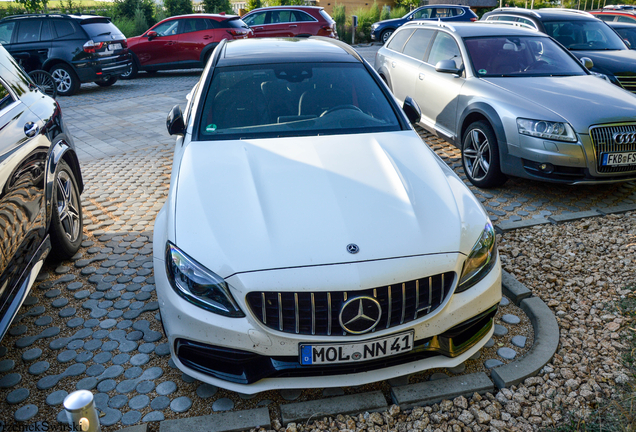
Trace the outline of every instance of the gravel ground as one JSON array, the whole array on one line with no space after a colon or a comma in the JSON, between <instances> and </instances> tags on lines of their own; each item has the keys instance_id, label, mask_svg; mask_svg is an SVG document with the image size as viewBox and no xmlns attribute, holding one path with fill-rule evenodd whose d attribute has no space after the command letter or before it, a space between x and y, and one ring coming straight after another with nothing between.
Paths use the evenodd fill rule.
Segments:
<instances>
[{"instance_id":1,"label":"gravel ground","mask_svg":"<svg viewBox=\"0 0 636 432\"><path fill-rule=\"evenodd\" d=\"M461 397L434 405L401 412L398 406L392 406L388 412L326 418L305 424L288 424L287 432L310 430L376 430L485 431L515 430L528 431L563 426L571 420L584 418L598 408L606 407L610 401L620 398L619 386L628 382L631 376L621 362L621 354L625 351L634 331L618 306L621 300L633 296L636 288L636 272L634 265L636 246L636 212L593 218L565 224L542 226L510 232L499 238L499 248L505 268L550 306L555 313L561 330L559 348L552 362L545 366L538 376L529 378L521 385L483 396L475 395L468 399Z\"/></svg>"}]
</instances>

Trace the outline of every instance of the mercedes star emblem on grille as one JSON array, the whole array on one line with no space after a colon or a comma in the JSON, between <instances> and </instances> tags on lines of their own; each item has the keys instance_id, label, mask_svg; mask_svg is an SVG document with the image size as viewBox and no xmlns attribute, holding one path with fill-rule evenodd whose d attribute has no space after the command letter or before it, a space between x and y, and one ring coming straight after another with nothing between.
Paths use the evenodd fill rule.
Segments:
<instances>
[{"instance_id":1,"label":"mercedes star emblem on grille","mask_svg":"<svg viewBox=\"0 0 636 432\"><path fill-rule=\"evenodd\" d=\"M382 309L379 302L374 298L366 296L351 298L343 304L339 316L339 320L341 327L351 334L362 334L370 331L376 327L380 320L382 313Z\"/></svg>"},{"instance_id":2,"label":"mercedes star emblem on grille","mask_svg":"<svg viewBox=\"0 0 636 432\"><path fill-rule=\"evenodd\" d=\"M613 134L613 139L616 144L636 144L636 132L619 132Z\"/></svg>"},{"instance_id":3,"label":"mercedes star emblem on grille","mask_svg":"<svg viewBox=\"0 0 636 432\"><path fill-rule=\"evenodd\" d=\"M347 245L347 251L352 254L355 254L359 252L359 248L358 245L352 243Z\"/></svg>"}]
</instances>

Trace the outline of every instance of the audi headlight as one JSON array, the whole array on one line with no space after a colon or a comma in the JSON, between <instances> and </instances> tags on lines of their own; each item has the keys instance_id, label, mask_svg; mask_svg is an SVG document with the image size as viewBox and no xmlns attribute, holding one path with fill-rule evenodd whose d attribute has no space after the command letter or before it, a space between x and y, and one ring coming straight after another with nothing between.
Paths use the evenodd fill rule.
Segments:
<instances>
[{"instance_id":1,"label":"audi headlight","mask_svg":"<svg viewBox=\"0 0 636 432\"><path fill-rule=\"evenodd\" d=\"M572 142L577 142L577 137L572 128L568 123L518 118L517 120L518 132L521 134L553 140Z\"/></svg>"},{"instance_id":2,"label":"audi headlight","mask_svg":"<svg viewBox=\"0 0 636 432\"><path fill-rule=\"evenodd\" d=\"M168 241L166 248L166 268L170 284L177 293L186 300L195 305L212 312L229 317L241 317L245 316L230 293L228 284L220 277L187 255Z\"/></svg>"},{"instance_id":3,"label":"audi headlight","mask_svg":"<svg viewBox=\"0 0 636 432\"><path fill-rule=\"evenodd\" d=\"M457 290L457 293L465 291L474 285L486 276L496 263L497 253L495 232L492 224L488 221L482 234L474 246L465 262Z\"/></svg>"}]
</instances>

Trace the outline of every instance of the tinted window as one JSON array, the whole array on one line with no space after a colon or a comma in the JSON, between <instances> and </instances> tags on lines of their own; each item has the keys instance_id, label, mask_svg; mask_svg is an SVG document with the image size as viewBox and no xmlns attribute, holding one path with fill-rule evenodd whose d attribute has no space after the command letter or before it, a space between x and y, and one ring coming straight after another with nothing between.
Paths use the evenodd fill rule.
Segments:
<instances>
[{"instance_id":1,"label":"tinted window","mask_svg":"<svg viewBox=\"0 0 636 432\"><path fill-rule=\"evenodd\" d=\"M272 11L271 14L271 24L281 23L285 23L290 22L291 17L290 19L291 12L288 10L284 10L280 11Z\"/></svg>"},{"instance_id":2,"label":"tinted window","mask_svg":"<svg viewBox=\"0 0 636 432\"><path fill-rule=\"evenodd\" d=\"M329 135L352 133L366 133L401 130L399 121L387 98L370 74L361 64L323 63L288 63L278 64L216 68L206 96L199 129L201 140L216 140L289 136Z\"/></svg>"},{"instance_id":3,"label":"tinted window","mask_svg":"<svg viewBox=\"0 0 636 432\"><path fill-rule=\"evenodd\" d=\"M223 21L219 23L219 27L224 28L242 28L246 29L249 28L248 26L242 19L238 18L233 18L235 19L231 19Z\"/></svg>"},{"instance_id":4,"label":"tinted window","mask_svg":"<svg viewBox=\"0 0 636 432\"><path fill-rule=\"evenodd\" d=\"M14 101L13 97L11 95L5 87L1 81L0 83L0 112L13 103Z\"/></svg>"},{"instance_id":5,"label":"tinted window","mask_svg":"<svg viewBox=\"0 0 636 432\"><path fill-rule=\"evenodd\" d=\"M206 20L204 19L186 19L184 25L184 31L182 32L186 33L206 30L207 28Z\"/></svg>"},{"instance_id":6,"label":"tinted window","mask_svg":"<svg viewBox=\"0 0 636 432\"><path fill-rule=\"evenodd\" d=\"M620 16L618 16L617 20L618 22L622 22L635 23L636 21L636 17Z\"/></svg>"},{"instance_id":7,"label":"tinted window","mask_svg":"<svg viewBox=\"0 0 636 432\"><path fill-rule=\"evenodd\" d=\"M411 34L414 33L412 29L400 31L395 33L387 46L387 48L391 49L395 51L402 52L405 43Z\"/></svg>"},{"instance_id":8,"label":"tinted window","mask_svg":"<svg viewBox=\"0 0 636 432\"><path fill-rule=\"evenodd\" d=\"M435 11L434 18L442 18L451 17L453 16L452 9L450 8L436 8Z\"/></svg>"},{"instance_id":9,"label":"tinted window","mask_svg":"<svg viewBox=\"0 0 636 432\"><path fill-rule=\"evenodd\" d=\"M119 39L123 39L125 37L118 28L107 19L93 20L92 18L90 21L81 23L83 29L87 32L88 36L92 39L98 38L104 36L115 36Z\"/></svg>"},{"instance_id":10,"label":"tinted window","mask_svg":"<svg viewBox=\"0 0 636 432\"><path fill-rule=\"evenodd\" d=\"M11 43L12 34L15 27L15 21L11 21L11 22L0 23L0 43L4 44L8 44Z\"/></svg>"},{"instance_id":11,"label":"tinted window","mask_svg":"<svg viewBox=\"0 0 636 432\"><path fill-rule=\"evenodd\" d=\"M504 76L508 77L585 75L585 71L579 63L568 55L561 47L552 40L546 37L485 37L465 39L465 46L468 52L476 75L482 77Z\"/></svg>"},{"instance_id":12,"label":"tinted window","mask_svg":"<svg viewBox=\"0 0 636 432\"><path fill-rule=\"evenodd\" d=\"M632 48L636 48L636 29L616 29L616 30L622 38L630 43L630 47Z\"/></svg>"},{"instance_id":13,"label":"tinted window","mask_svg":"<svg viewBox=\"0 0 636 432\"><path fill-rule=\"evenodd\" d=\"M44 20L42 25L40 39L42 41L47 41L52 39L52 35L51 30L50 23L48 20Z\"/></svg>"},{"instance_id":14,"label":"tinted window","mask_svg":"<svg viewBox=\"0 0 636 432\"><path fill-rule=\"evenodd\" d=\"M265 18L266 12L260 12L249 16L244 19L245 23L250 26L259 25L263 25L265 22Z\"/></svg>"},{"instance_id":15,"label":"tinted window","mask_svg":"<svg viewBox=\"0 0 636 432\"><path fill-rule=\"evenodd\" d=\"M167 36L174 35L178 34L178 28L180 20L171 20L158 24L155 28L151 29L156 32L157 32L158 36Z\"/></svg>"},{"instance_id":16,"label":"tinted window","mask_svg":"<svg viewBox=\"0 0 636 432\"><path fill-rule=\"evenodd\" d=\"M219 22L215 20L211 19L207 19L208 28L215 29L215 28L219 28Z\"/></svg>"},{"instance_id":17,"label":"tinted window","mask_svg":"<svg viewBox=\"0 0 636 432\"><path fill-rule=\"evenodd\" d=\"M39 41L41 22L40 20L27 19L20 22L19 29L18 27L17 43L23 43Z\"/></svg>"},{"instance_id":18,"label":"tinted window","mask_svg":"<svg viewBox=\"0 0 636 432\"><path fill-rule=\"evenodd\" d=\"M620 37L605 24L596 20L588 21L556 21L544 22L544 26L547 34L553 37L567 48L571 50L618 50L626 48Z\"/></svg>"},{"instance_id":19,"label":"tinted window","mask_svg":"<svg viewBox=\"0 0 636 432\"><path fill-rule=\"evenodd\" d=\"M536 26L531 20L523 18L518 18L518 22L529 25L530 26L535 29L537 28Z\"/></svg>"},{"instance_id":20,"label":"tinted window","mask_svg":"<svg viewBox=\"0 0 636 432\"><path fill-rule=\"evenodd\" d=\"M427 63L428 63L434 66L441 60L451 60L455 61L456 67L459 68L463 65L460 52L456 42L452 36L442 32L438 32L431 49Z\"/></svg>"},{"instance_id":21,"label":"tinted window","mask_svg":"<svg viewBox=\"0 0 636 432\"><path fill-rule=\"evenodd\" d=\"M294 14L295 21L302 22L314 21L315 20L313 17L306 13L301 11L293 11L293 16Z\"/></svg>"},{"instance_id":22,"label":"tinted window","mask_svg":"<svg viewBox=\"0 0 636 432\"><path fill-rule=\"evenodd\" d=\"M326 12L324 10L320 10L320 14L328 23L334 22L333 18Z\"/></svg>"},{"instance_id":23,"label":"tinted window","mask_svg":"<svg viewBox=\"0 0 636 432\"><path fill-rule=\"evenodd\" d=\"M458 8L452 8L452 12L453 16L460 16L464 14L465 13L464 9Z\"/></svg>"},{"instance_id":24,"label":"tinted window","mask_svg":"<svg viewBox=\"0 0 636 432\"><path fill-rule=\"evenodd\" d=\"M426 19L431 17L432 8L425 8L415 12L413 15L413 19Z\"/></svg>"},{"instance_id":25,"label":"tinted window","mask_svg":"<svg viewBox=\"0 0 636 432\"><path fill-rule=\"evenodd\" d=\"M403 52L404 54L419 60L423 60L430 42L434 34L434 30L426 29L418 29L408 41L404 47Z\"/></svg>"},{"instance_id":26,"label":"tinted window","mask_svg":"<svg viewBox=\"0 0 636 432\"><path fill-rule=\"evenodd\" d=\"M72 22L67 20L53 20L53 26L58 38L74 34L75 32L75 28Z\"/></svg>"},{"instance_id":27,"label":"tinted window","mask_svg":"<svg viewBox=\"0 0 636 432\"><path fill-rule=\"evenodd\" d=\"M515 22L518 20L517 17L511 16L499 16L498 19L500 21L506 21Z\"/></svg>"}]
</instances>

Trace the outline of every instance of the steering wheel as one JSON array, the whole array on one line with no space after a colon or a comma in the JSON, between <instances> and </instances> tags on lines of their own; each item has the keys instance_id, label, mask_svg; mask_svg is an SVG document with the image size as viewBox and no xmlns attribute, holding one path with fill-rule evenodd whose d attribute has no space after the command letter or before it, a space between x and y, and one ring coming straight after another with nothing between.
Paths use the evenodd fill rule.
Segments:
<instances>
[{"instance_id":1,"label":"steering wheel","mask_svg":"<svg viewBox=\"0 0 636 432\"><path fill-rule=\"evenodd\" d=\"M322 117L336 111L343 110L354 110L363 113L361 109L354 105L350 104L341 104L343 105L338 105L328 109L321 114L320 117Z\"/></svg>"},{"instance_id":2,"label":"steering wheel","mask_svg":"<svg viewBox=\"0 0 636 432\"><path fill-rule=\"evenodd\" d=\"M532 63L523 70L526 71L530 71L534 70L539 69L545 66L549 66L549 62L548 64L547 62L542 60L539 60Z\"/></svg>"}]
</instances>

